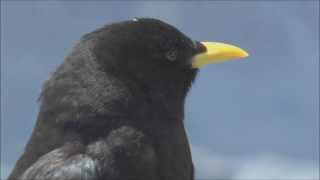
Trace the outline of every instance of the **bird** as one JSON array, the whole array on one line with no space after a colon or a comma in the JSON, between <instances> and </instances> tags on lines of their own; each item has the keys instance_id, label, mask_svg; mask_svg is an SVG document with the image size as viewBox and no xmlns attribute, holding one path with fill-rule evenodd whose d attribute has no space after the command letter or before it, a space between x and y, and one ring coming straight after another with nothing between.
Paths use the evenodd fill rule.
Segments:
<instances>
[{"instance_id":1,"label":"bird","mask_svg":"<svg viewBox=\"0 0 320 180\"><path fill-rule=\"evenodd\" d=\"M175 27L161 20L153 18L137 18L108 24L82 36L80 40L44 84L39 99L40 107L36 122L31 136L8 179L13 180L129 180L194 180L194 168L184 122L184 105L186 97L200 68L209 64L244 58L249 55L246 51L234 45L218 42L202 42L193 40Z\"/></svg>"}]
</instances>

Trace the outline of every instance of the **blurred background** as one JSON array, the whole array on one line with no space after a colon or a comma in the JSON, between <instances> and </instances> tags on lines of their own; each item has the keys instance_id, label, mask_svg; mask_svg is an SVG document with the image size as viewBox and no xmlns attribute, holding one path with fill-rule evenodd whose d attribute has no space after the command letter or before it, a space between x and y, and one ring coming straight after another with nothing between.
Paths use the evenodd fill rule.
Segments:
<instances>
[{"instance_id":1,"label":"blurred background","mask_svg":"<svg viewBox=\"0 0 320 180\"><path fill-rule=\"evenodd\" d=\"M130 19L137 17L152 17L161 19L175 26L193 39L228 42L248 50L250 57L244 60L211 65L202 69L186 101L185 122L191 144L197 179L270 179L319 179L319 80L319 1L246 1L238 2L234 1L172 2L149 2L145 1L125 2L47 1L49 2L31 1L27 2L19 1L13 2L1 1L1 178L7 177L28 140L35 122L39 106L37 101L42 84L61 62L82 35L111 22Z\"/></svg>"}]
</instances>

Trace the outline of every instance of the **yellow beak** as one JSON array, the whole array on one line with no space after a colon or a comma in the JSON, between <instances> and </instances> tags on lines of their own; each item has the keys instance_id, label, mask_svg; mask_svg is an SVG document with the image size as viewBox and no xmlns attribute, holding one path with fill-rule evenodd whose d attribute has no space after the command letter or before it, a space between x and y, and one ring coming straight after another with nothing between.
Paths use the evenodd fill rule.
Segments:
<instances>
[{"instance_id":1,"label":"yellow beak","mask_svg":"<svg viewBox=\"0 0 320 180\"><path fill-rule=\"evenodd\" d=\"M202 45L205 46L206 50L205 52L195 55L195 56L192 61L192 67L195 68L199 68L212 63L218 63L231 60L247 57L248 53L242 49L238 47L228 44L217 42L201 42Z\"/></svg>"}]
</instances>

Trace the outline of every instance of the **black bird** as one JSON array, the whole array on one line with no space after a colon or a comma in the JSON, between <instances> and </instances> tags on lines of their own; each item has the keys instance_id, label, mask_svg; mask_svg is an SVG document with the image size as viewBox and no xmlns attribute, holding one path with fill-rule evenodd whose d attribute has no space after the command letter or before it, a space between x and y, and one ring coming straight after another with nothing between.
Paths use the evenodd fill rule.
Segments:
<instances>
[{"instance_id":1,"label":"black bird","mask_svg":"<svg viewBox=\"0 0 320 180\"><path fill-rule=\"evenodd\" d=\"M184 104L185 98L197 74L198 68L209 63L225 61L231 59L246 57L248 53L237 47L221 43L201 42L193 41L174 27L159 20L147 18L140 18L111 24L83 36L81 40L44 85L40 98L40 109L37 121L31 137L9 178L11 180L59 180L64 179L71 180L194 180L194 173L190 150L184 126Z\"/></svg>"}]
</instances>

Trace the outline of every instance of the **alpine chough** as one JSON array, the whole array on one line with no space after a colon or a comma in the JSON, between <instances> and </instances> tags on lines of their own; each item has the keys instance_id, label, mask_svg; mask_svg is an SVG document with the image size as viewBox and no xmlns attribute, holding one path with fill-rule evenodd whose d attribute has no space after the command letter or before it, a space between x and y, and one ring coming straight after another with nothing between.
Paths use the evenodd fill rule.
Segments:
<instances>
[{"instance_id":1,"label":"alpine chough","mask_svg":"<svg viewBox=\"0 0 320 180\"><path fill-rule=\"evenodd\" d=\"M194 41L172 26L157 19L145 18L141 18L107 25L83 36L80 41L44 85L40 98L40 110L32 135L14 169L9 177L10 180L80 180L194 180L194 172L189 145L184 126L184 101L199 68L207 64L245 57L249 55L245 51L237 47L223 43L205 42Z\"/></svg>"}]
</instances>

